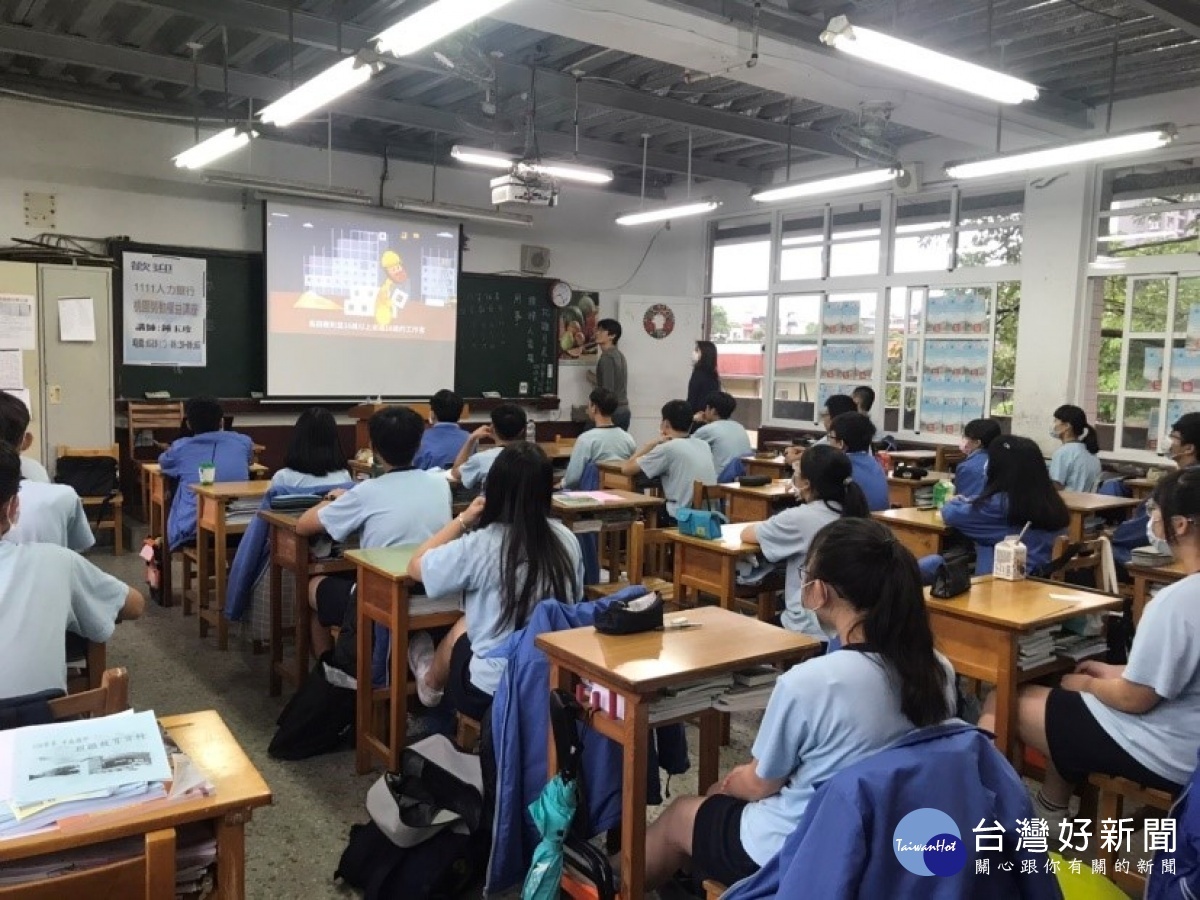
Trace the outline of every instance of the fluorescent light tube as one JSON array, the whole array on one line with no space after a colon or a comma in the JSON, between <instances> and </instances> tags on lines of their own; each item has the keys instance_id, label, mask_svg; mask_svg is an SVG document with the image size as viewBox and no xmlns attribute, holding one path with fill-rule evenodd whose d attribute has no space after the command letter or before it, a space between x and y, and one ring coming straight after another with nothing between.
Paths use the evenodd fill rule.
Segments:
<instances>
[{"instance_id":1,"label":"fluorescent light tube","mask_svg":"<svg viewBox=\"0 0 1200 900\"><path fill-rule=\"evenodd\" d=\"M306 82L300 85L262 110L259 115L262 122L285 127L327 105L336 99L367 82L378 70L376 64L360 60L356 57L348 57Z\"/></svg>"},{"instance_id":2,"label":"fluorescent light tube","mask_svg":"<svg viewBox=\"0 0 1200 900\"><path fill-rule=\"evenodd\" d=\"M892 182L903 174L903 170L898 168L856 171L849 174L822 179L790 184L774 188L769 188L752 194L752 200L765 203L846 191Z\"/></svg>"},{"instance_id":3,"label":"fluorescent light tube","mask_svg":"<svg viewBox=\"0 0 1200 900\"><path fill-rule=\"evenodd\" d=\"M1035 169L1098 160L1153 150L1170 143L1175 137L1174 126L1164 125L1145 131L1103 138L1039 150L1014 153L978 161L948 165L945 170L948 176L955 179L972 178L1022 172Z\"/></svg>"},{"instance_id":4,"label":"fluorescent light tube","mask_svg":"<svg viewBox=\"0 0 1200 900\"><path fill-rule=\"evenodd\" d=\"M476 165L505 170L511 169L514 159L510 156L499 151L474 148L455 144L451 149L451 157L460 162L467 164Z\"/></svg>"},{"instance_id":5,"label":"fluorescent light tube","mask_svg":"<svg viewBox=\"0 0 1200 900\"><path fill-rule=\"evenodd\" d=\"M506 4L510 0L437 0L385 30L374 39L375 48L381 53L390 53L396 56L407 56L431 45L482 17L489 15Z\"/></svg>"},{"instance_id":6,"label":"fluorescent light tube","mask_svg":"<svg viewBox=\"0 0 1200 900\"><path fill-rule=\"evenodd\" d=\"M596 185L609 184L613 179L613 172L606 170L569 163L549 161L521 165L537 174L555 179Z\"/></svg>"},{"instance_id":7,"label":"fluorescent light tube","mask_svg":"<svg viewBox=\"0 0 1200 900\"><path fill-rule=\"evenodd\" d=\"M673 206L656 208L623 215L615 220L617 224L629 226L668 220L707 213L720 207L722 202L711 199L705 199L700 201L688 202Z\"/></svg>"},{"instance_id":8,"label":"fluorescent light tube","mask_svg":"<svg viewBox=\"0 0 1200 900\"><path fill-rule=\"evenodd\" d=\"M533 223L532 217L523 215L442 203L401 199L393 202L395 208L409 212L426 214L442 218L457 219L523 227L531 227Z\"/></svg>"},{"instance_id":9,"label":"fluorescent light tube","mask_svg":"<svg viewBox=\"0 0 1200 900\"><path fill-rule=\"evenodd\" d=\"M230 172L211 172L203 175L204 182L209 184L254 190L266 194L273 194L364 205L372 205L374 201L368 196L357 189L318 185L305 182L288 180Z\"/></svg>"},{"instance_id":10,"label":"fluorescent light tube","mask_svg":"<svg viewBox=\"0 0 1200 900\"><path fill-rule=\"evenodd\" d=\"M937 83L949 88L985 97L1000 103L1013 104L1038 99L1038 89L1032 83L901 40L873 30L851 25L845 15L830 19L828 28L820 35L821 42L858 58Z\"/></svg>"},{"instance_id":11,"label":"fluorescent light tube","mask_svg":"<svg viewBox=\"0 0 1200 900\"><path fill-rule=\"evenodd\" d=\"M246 145L254 135L253 131L240 127L231 127L212 136L174 157L176 167L194 170L202 168Z\"/></svg>"}]
</instances>

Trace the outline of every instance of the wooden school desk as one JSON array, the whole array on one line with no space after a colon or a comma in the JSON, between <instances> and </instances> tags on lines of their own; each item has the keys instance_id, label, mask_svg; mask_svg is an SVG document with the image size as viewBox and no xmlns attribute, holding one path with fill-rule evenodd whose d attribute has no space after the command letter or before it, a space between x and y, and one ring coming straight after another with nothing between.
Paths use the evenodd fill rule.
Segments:
<instances>
[{"instance_id":1,"label":"wooden school desk","mask_svg":"<svg viewBox=\"0 0 1200 900\"><path fill-rule=\"evenodd\" d=\"M1187 577L1188 573L1180 562L1174 561L1167 564L1155 566L1138 565L1131 562L1126 567L1133 580L1132 615L1135 627L1140 620L1150 597L1150 588L1155 585L1160 586L1170 584Z\"/></svg>"},{"instance_id":2,"label":"wooden school desk","mask_svg":"<svg viewBox=\"0 0 1200 900\"><path fill-rule=\"evenodd\" d=\"M793 474L793 464L784 461L784 457L782 455L769 457L747 456L741 458L747 475L759 475L768 477L772 479L790 479Z\"/></svg>"},{"instance_id":3,"label":"wooden school desk","mask_svg":"<svg viewBox=\"0 0 1200 900\"><path fill-rule=\"evenodd\" d=\"M1116 510L1124 510L1128 514L1142 502L1136 499L1084 492L1064 491L1059 492L1070 513L1070 521L1068 527L1068 537L1073 543L1085 540L1085 523L1088 518Z\"/></svg>"},{"instance_id":4,"label":"wooden school desk","mask_svg":"<svg viewBox=\"0 0 1200 900\"><path fill-rule=\"evenodd\" d=\"M240 900L245 897L245 825L255 809L272 803L271 791L216 712L211 710L161 718L161 723L184 752L204 771L215 786L213 795L174 802L154 801L130 808L92 815L62 828L0 842L0 857L10 862L130 837L145 836L145 858L110 864L114 883L132 889L134 884L156 900L175 900L175 828L192 823L209 823L217 841L214 897L224 900ZM87 884L88 876L97 872L68 872L51 880L61 883L60 897L80 896L72 884Z\"/></svg>"},{"instance_id":5,"label":"wooden school desk","mask_svg":"<svg viewBox=\"0 0 1200 900\"><path fill-rule=\"evenodd\" d=\"M165 528L166 518L166 511L169 506L170 496L164 493L162 472L159 463L138 460L137 464L139 472L139 483L141 490L142 510L151 535L162 534ZM269 477L270 469L255 461L249 468L249 476L251 480L261 480ZM159 519L154 518L157 511Z\"/></svg>"},{"instance_id":6,"label":"wooden school desk","mask_svg":"<svg viewBox=\"0 0 1200 900\"><path fill-rule=\"evenodd\" d=\"M759 551L759 545L740 543L733 547L719 539L711 540L681 535L677 528L664 530L663 534L673 542L674 556L673 581L675 603L686 606L688 589L715 595L721 608L732 610L736 600L736 563L739 558Z\"/></svg>"},{"instance_id":7,"label":"wooden school desk","mask_svg":"<svg viewBox=\"0 0 1200 900\"><path fill-rule=\"evenodd\" d=\"M248 522L228 523L226 519L227 506L233 500L260 500L270 488L270 481L257 481L217 483L210 485L193 484L188 487L197 495L197 607L201 639L207 636L209 625L217 629L219 650L226 650L228 642L228 621L224 615L228 567L227 537L244 533ZM214 582L215 602L210 602L209 583L210 572ZM184 597L184 614L189 612L189 598Z\"/></svg>"},{"instance_id":8,"label":"wooden school desk","mask_svg":"<svg viewBox=\"0 0 1200 900\"><path fill-rule=\"evenodd\" d=\"M637 478L636 474L625 475L621 470L622 462L618 461L596 463L600 478L600 489L607 491L636 491L635 482Z\"/></svg>"},{"instance_id":9,"label":"wooden school desk","mask_svg":"<svg viewBox=\"0 0 1200 900\"><path fill-rule=\"evenodd\" d=\"M390 548L346 551L346 558L358 566L357 619L356 772L361 775L371 769L373 759L382 762L390 773L399 770L400 756L406 741L408 698L408 648L410 632L450 626L462 615L461 610L422 614L410 614L410 589L413 583L407 576L407 567L417 549L417 544ZM372 688L373 624L381 625L390 631L389 686L382 688ZM377 706L386 706L385 715L376 715Z\"/></svg>"},{"instance_id":10,"label":"wooden school desk","mask_svg":"<svg viewBox=\"0 0 1200 900\"><path fill-rule=\"evenodd\" d=\"M623 747L622 814L620 865L621 895L628 900L640 900L644 895L646 810L646 774L651 704L664 688L675 688L763 663L794 663L817 653L820 645L815 639L724 610L709 607L687 611L687 619L700 627L623 636L600 635L591 627L541 634L535 643L550 659L550 689L573 691L575 678L583 678L609 689L625 699L625 719L615 719L600 711L586 717L589 725ZM702 794L718 779L720 714L710 709L700 713L699 771L698 786ZM551 741L549 777L558 770ZM695 717L695 713L671 721Z\"/></svg>"},{"instance_id":11,"label":"wooden school desk","mask_svg":"<svg viewBox=\"0 0 1200 900\"><path fill-rule=\"evenodd\" d=\"M875 512L871 514L873 518L889 526L898 540L918 558L941 552L945 538L954 530L945 524L937 510L908 507Z\"/></svg>"},{"instance_id":12,"label":"wooden school desk","mask_svg":"<svg viewBox=\"0 0 1200 900\"><path fill-rule=\"evenodd\" d=\"M625 490L606 490L603 492L616 496L616 500L584 502L568 501L560 492L552 495L552 515L559 519L574 532L582 533L589 529L584 522L599 522L601 531L606 535L607 565L611 580L616 581L620 565L620 550L619 535L628 534L636 517L640 515L649 529L657 528L659 509L666 505L663 498Z\"/></svg>"},{"instance_id":13,"label":"wooden school desk","mask_svg":"<svg viewBox=\"0 0 1200 900\"><path fill-rule=\"evenodd\" d=\"M763 521L779 510L795 505L798 501L798 496L791 490L792 484L791 479L781 479L759 487L744 487L735 482L718 486L725 497L727 506L726 513L731 523Z\"/></svg>"},{"instance_id":14,"label":"wooden school desk","mask_svg":"<svg viewBox=\"0 0 1200 900\"><path fill-rule=\"evenodd\" d=\"M1130 489L1133 498L1139 501L1144 501L1150 498L1157 483L1158 479L1140 478L1124 479L1124 484Z\"/></svg>"},{"instance_id":15,"label":"wooden school desk","mask_svg":"<svg viewBox=\"0 0 1200 900\"><path fill-rule=\"evenodd\" d=\"M556 464L560 463L564 464L569 461L574 445L575 441L571 439L567 441L538 442L538 445L552 462Z\"/></svg>"},{"instance_id":16,"label":"wooden school desk","mask_svg":"<svg viewBox=\"0 0 1200 900\"><path fill-rule=\"evenodd\" d=\"M1121 608L1122 598L1077 590L1064 583L1032 580L1012 582L995 579L989 575L973 578L970 593L947 600L932 599L926 588L926 603L937 647L948 658L959 675L980 680L995 685L996 701L995 745L1014 763L1019 762L1020 752L1016 724L1017 709L1016 698L1019 685L1056 672L1072 670L1075 664L1069 660L1052 662L1040 667L1023 671L1018 668L1018 642L1021 637L1077 616Z\"/></svg>"},{"instance_id":17,"label":"wooden school desk","mask_svg":"<svg viewBox=\"0 0 1200 900\"><path fill-rule=\"evenodd\" d=\"M308 603L309 583L312 577L356 570L355 563L343 558L316 559L311 558L309 538L298 534L296 530L300 515L263 510L257 514L269 524L269 557L270 648L271 658L269 680L269 696L279 696L284 677L297 687L302 683L310 667L310 624L312 612ZM285 572L291 573L295 587L293 658L290 662L284 659L282 642L284 629L282 624L283 580Z\"/></svg>"},{"instance_id":18,"label":"wooden school desk","mask_svg":"<svg viewBox=\"0 0 1200 900\"><path fill-rule=\"evenodd\" d=\"M890 473L887 477L889 500L892 507L899 508L913 508L917 506L916 496L919 490L926 489L943 480L952 481L953 475L947 472L929 472L925 477L918 479L895 478Z\"/></svg>"}]
</instances>

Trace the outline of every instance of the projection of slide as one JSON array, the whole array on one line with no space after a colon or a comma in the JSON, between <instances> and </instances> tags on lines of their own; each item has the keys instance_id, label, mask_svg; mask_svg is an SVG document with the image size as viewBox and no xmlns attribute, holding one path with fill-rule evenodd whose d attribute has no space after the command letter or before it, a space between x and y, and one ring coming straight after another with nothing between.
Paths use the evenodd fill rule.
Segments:
<instances>
[{"instance_id":1,"label":"projection of slide","mask_svg":"<svg viewBox=\"0 0 1200 900\"><path fill-rule=\"evenodd\" d=\"M268 393L274 396L423 396L453 384L459 260L459 228L453 225L353 210L322 209L270 202L266 209L267 255Z\"/></svg>"}]
</instances>

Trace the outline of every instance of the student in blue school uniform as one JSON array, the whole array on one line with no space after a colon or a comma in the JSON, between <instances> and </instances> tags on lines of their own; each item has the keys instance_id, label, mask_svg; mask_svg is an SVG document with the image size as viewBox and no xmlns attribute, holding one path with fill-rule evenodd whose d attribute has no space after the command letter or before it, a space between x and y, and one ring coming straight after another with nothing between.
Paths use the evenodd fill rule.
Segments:
<instances>
[{"instance_id":1,"label":"student in blue school uniform","mask_svg":"<svg viewBox=\"0 0 1200 900\"><path fill-rule=\"evenodd\" d=\"M869 517L867 501L861 489L853 479L850 459L841 451L826 445L811 448L801 457L794 484L802 501L800 505L779 512L765 521L748 525L741 532L743 543L759 544L762 555L770 562L782 562L785 567L784 610L779 620L784 628L808 634L822 641L828 641L830 637L822 629L814 613L804 607L801 597L809 548L822 528L842 517Z\"/></svg>"},{"instance_id":2,"label":"student in blue school uniform","mask_svg":"<svg viewBox=\"0 0 1200 900\"><path fill-rule=\"evenodd\" d=\"M428 632L415 633L409 643L409 660L421 702L430 708L438 705L447 691L453 708L472 718L483 719L502 677L507 660L487 657L487 652L526 624L535 606L547 597L573 604L583 597L583 559L576 536L550 513L554 474L551 462L536 444L516 442L500 450L486 482L484 496L422 544L409 564L408 575L423 583L429 596L444 596L461 590L464 594L464 614L436 648Z\"/></svg>"},{"instance_id":3,"label":"student in blue school uniform","mask_svg":"<svg viewBox=\"0 0 1200 900\"><path fill-rule=\"evenodd\" d=\"M956 467L953 479L956 495L975 498L982 494L986 486L987 472L987 450L993 440L1001 435L1001 426L994 420L989 418L972 420L965 425L958 447L965 457Z\"/></svg>"},{"instance_id":4,"label":"student in blue school uniform","mask_svg":"<svg viewBox=\"0 0 1200 900\"><path fill-rule=\"evenodd\" d=\"M451 471L451 477L467 490L476 490L482 488L492 465L505 446L524 439L527 420L526 412L517 404L503 403L494 408L490 415L490 424L481 426L471 433L458 452ZM486 438L493 440L495 445L482 450L477 449L480 441Z\"/></svg>"},{"instance_id":5,"label":"student in blue school uniform","mask_svg":"<svg viewBox=\"0 0 1200 900\"><path fill-rule=\"evenodd\" d=\"M196 540L197 497L188 487L200 481L199 469L203 465L214 465L216 482L243 482L249 479L249 467L253 460L253 444L250 438L237 432L222 430L224 414L221 405L213 398L197 397L185 403L185 424L193 435L175 440L159 457L162 474L177 481L168 521L167 535L170 548L175 550Z\"/></svg>"},{"instance_id":6,"label":"student in blue school uniform","mask_svg":"<svg viewBox=\"0 0 1200 900\"><path fill-rule=\"evenodd\" d=\"M823 629L836 633L843 649L797 665L779 677L772 692L748 762L736 767L705 797L689 796L675 799L646 831L646 889L655 890L681 868L728 885L754 873L776 854L800 822L818 786L839 771L871 755L917 728L941 723L955 713L954 673L947 660L935 651L916 561L883 524L862 518L840 518L819 531L809 551L800 597L803 607L814 612Z\"/></svg>"},{"instance_id":7,"label":"student in blue school uniform","mask_svg":"<svg viewBox=\"0 0 1200 900\"><path fill-rule=\"evenodd\" d=\"M830 445L843 451L850 459L853 469L853 478L865 495L870 511L887 510L890 504L886 473L871 451L871 443L876 431L875 426L866 415L856 412L847 412L838 416L830 423L828 437Z\"/></svg>"},{"instance_id":8,"label":"student in blue school uniform","mask_svg":"<svg viewBox=\"0 0 1200 900\"><path fill-rule=\"evenodd\" d=\"M1153 536L1165 540L1188 576L1160 590L1144 611L1126 665L1112 665L1093 660L1084 661L1055 688L1029 686L1022 689L1018 699L1018 727L1021 740L1047 755L1046 778L1034 802L1035 814L1051 823L1051 835L1064 817L1073 788L1092 773L1123 777L1135 783L1177 794L1192 776L1200 741L1200 587L1200 466L1166 474L1156 487L1150 505ZM990 731L994 723L994 703L989 696L979 726Z\"/></svg>"},{"instance_id":9,"label":"student in blue school uniform","mask_svg":"<svg viewBox=\"0 0 1200 900\"><path fill-rule=\"evenodd\" d=\"M1086 414L1079 406L1064 405L1055 410L1051 436L1062 442L1062 446L1053 453L1049 466L1051 480L1061 489L1083 492L1093 491L1101 474L1102 466L1098 456L1099 448L1098 436L1087 420Z\"/></svg>"},{"instance_id":10,"label":"student in blue school uniform","mask_svg":"<svg viewBox=\"0 0 1200 900\"><path fill-rule=\"evenodd\" d=\"M668 519L673 524L678 507L691 505L695 481L710 486L717 483L717 473L711 449L707 443L689 435L692 419L692 411L686 400L669 400L661 409L660 436L647 443L622 465L622 472L627 475L643 474L648 478L661 478Z\"/></svg>"},{"instance_id":11,"label":"student in blue school uniform","mask_svg":"<svg viewBox=\"0 0 1200 900\"><path fill-rule=\"evenodd\" d=\"M560 486L565 489L572 490L578 488L587 466L595 463L613 461L625 461L636 451L636 444L630 433L614 424L613 417L619 406L617 395L606 388L594 388L589 395L588 414L594 426L581 434L573 446L568 465Z\"/></svg>"},{"instance_id":12,"label":"student in blue school uniform","mask_svg":"<svg viewBox=\"0 0 1200 900\"><path fill-rule=\"evenodd\" d=\"M692 436L707 443L711 448L715 467L719 477L734 462L753 453L753 448L746 430L742 425L731 418L737 406L736 398L726 392L716 391L709 395L700 414L700 427L695 430Z\"/></svg>"},{"instance_id":13,"label":"student in blue school uniform","mask_svg":"<svg viewBox=\"0 0 1200 900\"><path fill-rule=\"evenodd\" d=\"M1031 574L1036 574L1050 562L1056 537L1064 533L1069 521L1069 511L1049 478L1038 445L1027 437L1002 436L992 441L987 451L987 477L984 489L977 497L954 496L941 509L943 521L975 542L977 554L976 573L982 575L993 571L995 545L1010 535L1018 535L1029 522L1023 541L1027 548L1027 567Z\"/></svg>"},{"instance_id":14,"label":"student in blue school uniform","mask_svg":"<svg viewBox=\"0 0 1200 900\"><path fill-rule=\"evenodd\" d=\"M378 410L368 422L372 452L384 471L380 476L359 483L351 489L330 491L330 499L302 513L296 531L306 537L325 533L338 542L358 533L360 548L371 549L420 543L451 520L451 490L446 478L440 473L413 469L412 462L425 429L421 417L409 408L396 406ZM355 579L351 572L348 577L332 576L314 578L310 583L308 603L315 612L311 625L312 647L317 656L332 648L331 627L341 627L354 598Z\"/></svg>"},{"instance_id":15,"label":"student in blue school uniform","mask_svg":"<svg viewBox=\"0 0 1200 900\"><path fill-rule=\"evenodd\" d=\"M461 449L468 439L468 434L458 424L464 405L462 398L451 390L443 389L434 394L429 401L433 422L423 435L420 447L412 464L419 469L447 469L452 468Z\"/></svg>"},{"instance_id":16,"label":"student in blue school uniform","mask_svg":"<svg viewBox=\"0 0 1200 900\"><path fill-rule=\"evenodd\" d=\"M285 457L285 465L272 476L271 483L272 488L304 488L353 481L346 465L346 457L340 442L336 420L330 411L322 407L312 407L301 413L294 426Z\"/></svg>"}]
</instances>

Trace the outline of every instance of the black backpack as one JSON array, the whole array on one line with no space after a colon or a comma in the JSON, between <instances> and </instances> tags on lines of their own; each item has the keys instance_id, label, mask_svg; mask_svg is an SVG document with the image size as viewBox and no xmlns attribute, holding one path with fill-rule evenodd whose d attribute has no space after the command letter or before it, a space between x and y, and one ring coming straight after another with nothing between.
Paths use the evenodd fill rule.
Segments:
<instances>
[{"instance_id":1,"label":"black backpack","mask_svg":"<svg viewBox=\"0 0 1200 900\"><path fill-rule=\"evenodd\" d=\"M356 690L331 685L325 676L325 664L332 660L332 652L327 652L318 661L299 688L283 709L277 721L277 730L268 747L270 757L285 760L298 760L346 748L354 743L356 703Z\"/></svg>"},{"instance_id":2,"label":"black backpack","mask_svg":"<svg viewBox=\"0 0 1200 900\"><path fill-rule=\"evenodd\" d=\"M110 457L72 456L63 456L56 461L55 483L71 486L81 498L103 498L104 502L97 507L96 523L103 521L109 513L112 500L119 492L119 477L117 461Z\"/></svg>"}]
</instances>

